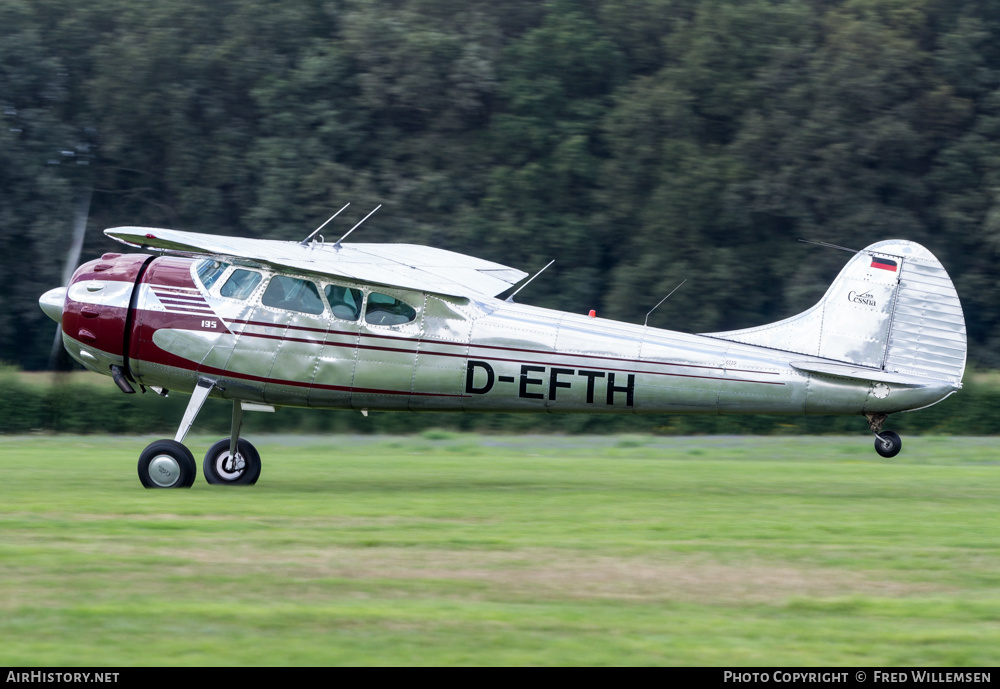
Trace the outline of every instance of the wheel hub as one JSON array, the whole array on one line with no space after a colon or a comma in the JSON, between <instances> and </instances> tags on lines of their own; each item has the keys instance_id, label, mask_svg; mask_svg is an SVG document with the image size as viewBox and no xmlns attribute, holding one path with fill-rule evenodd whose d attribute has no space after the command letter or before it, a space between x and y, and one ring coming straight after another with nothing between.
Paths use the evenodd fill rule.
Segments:
<instances>
[{"instance_id":1,"label":"wheel hub","mask_svg":"<svg viewBox=\"0 0 1000 689\"><path fill-rule=\"evenodd\" d=\"M227 480L234 480L238 478L243 474L246 464L242 456L238 451L233 459L227 451L219 456L216 462L216 466L219 476Z\"/></svg>"},{"instance_id":2,"label":"wheel hub","mask_svg":"<svg viewBox=\"0 0 1000 689\"><path fill-rule=\"evenodd\" d=\"M164 453L153 458L150 462L148 468L148 473L150 480L158 486L163 487L169 487L175 484L180 478L181 470L179 462L174 458Z\"/></svg>"}]
</instances>

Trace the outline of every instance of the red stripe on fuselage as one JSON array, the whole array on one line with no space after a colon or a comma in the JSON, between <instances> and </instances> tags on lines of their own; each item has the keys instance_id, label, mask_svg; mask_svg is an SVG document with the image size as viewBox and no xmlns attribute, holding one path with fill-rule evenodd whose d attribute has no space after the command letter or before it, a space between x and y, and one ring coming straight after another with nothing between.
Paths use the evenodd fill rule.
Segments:
<instances>
[{"instance_id":1,"label":"red stripe on fuselage","mask_svg":"<svg viewBox=\"0 0 1000 689\"><path fill-rule=\"evenodd\" d=\"M160 292L178 294L182 294L192 296L201 296L201 291L196 287L190 287L171 285L163 285L147 283L154 292ZM188 280L189 285L194 283Z\"/></svg>"},{"instance_id":2,"label":"red stripe on fuselage","mask_svg":"<svg viewBox=\"0 0 1000 689\"><path fill-rule=\"evenodd\" d=\"M582 354L489 345L459 343L430 339L330 330L300 326L286 326L287 331L302 331L344 336L394 340L414 343L418 346L429 344L531 354L540 356L553 355L564 358L590 359L634 364L677 367L729 372L741 372L759 375L780 375L779 372L724 368L711 366ZM493 357L462 353L435 352L424 349L414 350L367 345L327 342L329 346L350 347L355 346L361 349L416 354L451 357L468 357L482 360L562 366L579 366L578 363L550 363L533 360ZM605 367L610 371L636 373L740 382L752 382L784 386L783 382L749 380L656 371L644 371ZM240 334L260 338L308 342L314 341L280 336L259 334L243 329ZM246 320L235 320L229 323L263 327L275 327L275 324Z\"/></svg>"},{"instance_id":3,"label":"red stripe on fuselage","mask_svg":"<svg viewBox=\"0 0 1000 689\"><path fill-rule=\"evenodd\" d=\"M159 300L164 303L173 303L191 305L200 305L208 307L208 303L204 298L191 296L158 293L154 293Z\"/></svg>"},{"instance_id":4,"label":"red stripe on fuselage","mask_svg":"<svg viewBox=\"0 0 1000 689\"><path fill-rule=\"evenodd\" d=\"M466 359L471 358L478 360L563 367L579 366L579 364L557 363L525 359L518 359L484 356L474 356L470 354L441 352L425 350L407 349L369 345L358 345L350 343L328 342L274 335L268 335L248 332L244 330L241 334L248 337L313 344L321 344L328 346L375 351L380 351L427 356L434 356ZM709 376L675 373L663 371L643 371L635 369L612 368L607 366L600 366L601 369L614 372L655 375L748 383L756 383L774 385L784 385L784 382L726 378L718 376Z\"/></svg>"}]
</instances>

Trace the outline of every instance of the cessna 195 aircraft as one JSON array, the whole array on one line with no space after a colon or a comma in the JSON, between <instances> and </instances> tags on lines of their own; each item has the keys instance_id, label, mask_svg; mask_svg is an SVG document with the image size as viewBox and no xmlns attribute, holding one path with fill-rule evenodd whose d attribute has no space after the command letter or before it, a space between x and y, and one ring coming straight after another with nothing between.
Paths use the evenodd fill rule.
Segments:
<instances>
[{"instance_id":1,"label":"cessna 195 aircraft","mask_svg":"<svg viewBox=\"0 0 1000 689\"><path fill-rule=\"evenodd\" d=\"M178 391L192 395L175 438L152 442L139 456L138 477L146 488L190 487L197 476L196 462L183 441L207 397L232 400L232 436L211 446L202 470L209 484L255 484L262 468L258 451L240 435L244 412L290 406L362 410L758 414L853 414L866 416L879 454L891 458L902 448L898 434L881 429L888 414L931 406L960 389L966 360L966 330L958 295L944 268L926 248L906 240L879 241L853 255L818 304L799 315L750 329L692 335L529 306L496 298L528 276L520 270L449 251L407 244L352 244L241 239L155 228L117 227L104 234L128 246L156 253L109 253L78 268L67 287L50 290L39 299L42 309L62 326L64 347L84 367L112 377L122 390Z\"/></svg>"}]
</instances>

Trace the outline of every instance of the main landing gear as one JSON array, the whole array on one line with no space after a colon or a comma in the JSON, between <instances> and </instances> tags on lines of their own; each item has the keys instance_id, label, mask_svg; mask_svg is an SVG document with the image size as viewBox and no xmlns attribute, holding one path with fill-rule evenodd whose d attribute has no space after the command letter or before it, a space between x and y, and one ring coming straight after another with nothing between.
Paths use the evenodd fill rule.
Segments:
<instances>
[{"instance_id":1,"label":"main landing gear","mask_svg":"<svg viewBox=\"0 0 1000 689\"><path fill-rule=\"evenodd\" d=\"M259 477L261 470L261 460L259 454L252 444L243 439L238 439L236 452L232 452L232 438L225 438L214 444L207 452L203 462L203 471L206 481L211 484L230 485L250 485L255 484Z\"/></svg>"},{"instance_id":2,"label":"main landing gear","mask_svg":"<svg viewBox=\"0 0 1000 689\"><path fill-rule=\"evenodd\" d=\"M866 413L871 431L875 436L874 446L877 453L883 457L888 458L894 457L900 452L902 445L901 439L899 435L892 431L883 431L882 427L887 417L886 413Z\"/></svg>"},{"instance_id":3,"label":"main landing gear","mask_svg":"<svg viewBox=\"0 0 1000 689\"><path fill-rule=\"evenodd\" d=\"M182 444L204 402L215 385L213 381L201 379L194 390L175 438L154 441L141 453L138 463L139 480L145 488L190 488L197 477L197 466L191 451ZM233 407L231 437L219 441L210 448L203 461L203 472L208 483L224 485L254 485L262 472L260 455L251 443L239 437L243 415L243 404L238 400L234 400Z\"/></svg>"}]
</instances>

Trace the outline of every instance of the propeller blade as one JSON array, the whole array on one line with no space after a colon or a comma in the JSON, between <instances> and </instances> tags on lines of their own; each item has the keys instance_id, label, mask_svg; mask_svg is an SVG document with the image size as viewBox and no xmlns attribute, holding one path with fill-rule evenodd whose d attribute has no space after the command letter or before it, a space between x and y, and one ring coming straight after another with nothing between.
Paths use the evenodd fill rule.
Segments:
<instances>
[{"instance_id":1,"label":"propeller blade","mask_svg":"<svg viewBox=\"0 0 1000 689\"><path fill-rule=\"evenodd\" d=\"M92 194L92 189L88 189L79 200L75 209L71 240L64 267L62 282L62 286L68 286L74 272L78 264L82 251ZM62 355L63 350L61 325L57 325L48 365L49 370L66 369L65 360Z\"/></svg>"}]
</instances>

